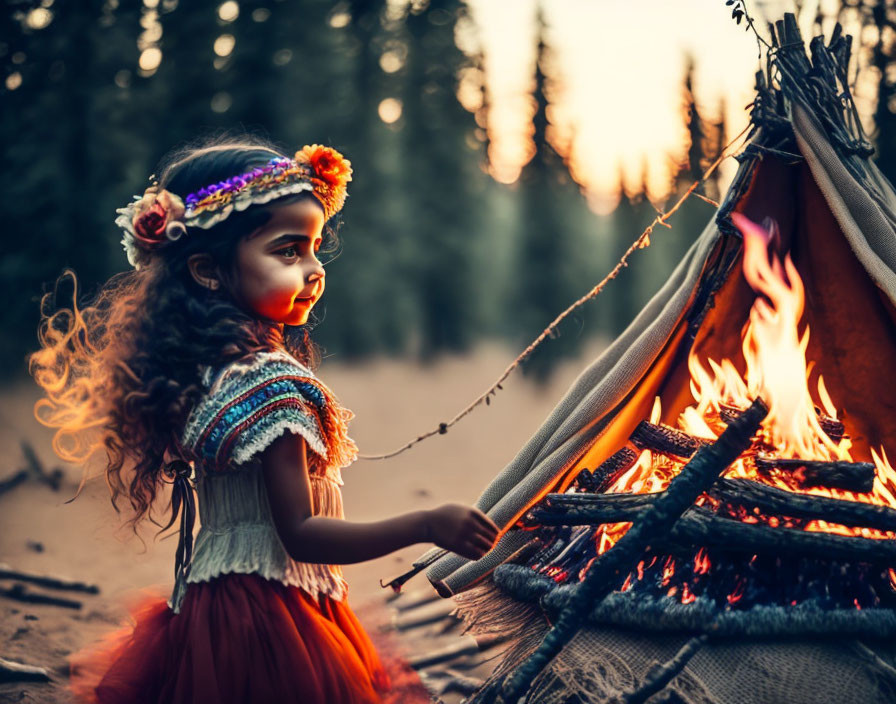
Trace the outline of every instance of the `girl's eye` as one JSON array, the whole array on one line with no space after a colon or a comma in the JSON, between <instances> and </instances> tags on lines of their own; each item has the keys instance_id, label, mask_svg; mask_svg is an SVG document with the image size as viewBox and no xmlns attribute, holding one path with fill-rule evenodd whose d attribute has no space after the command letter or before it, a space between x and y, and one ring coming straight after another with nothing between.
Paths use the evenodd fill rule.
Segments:
<instances>
[{"instance_id":1,"label":"girl's eye","mask_svg":"<svg viewBox=\"0 0 896 704\"><path fill-rule=\"evenodd\" d=\"M278 252L280 255L288 258L292 258L298 256L298 248L294 246L290 246Z\"/></svg>"}]
</instances>

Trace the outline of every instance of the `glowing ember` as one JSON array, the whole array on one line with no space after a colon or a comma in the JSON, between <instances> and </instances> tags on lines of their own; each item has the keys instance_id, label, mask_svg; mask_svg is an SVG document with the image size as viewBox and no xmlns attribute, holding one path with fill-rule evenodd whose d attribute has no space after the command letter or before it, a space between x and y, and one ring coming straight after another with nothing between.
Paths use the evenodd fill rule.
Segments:
<instances>
[{"instance_id":1,"label":"glowing ember","mask_svg":"<svg viewBox=\"0 0 896 704\"><path fill-rule=\"evenodd\" d=\"M705 574L709 571L711 564L709 559L706 554L706 550L702 547L695 556L693 572L696 574Z\"/></svg>"}]
</instances>

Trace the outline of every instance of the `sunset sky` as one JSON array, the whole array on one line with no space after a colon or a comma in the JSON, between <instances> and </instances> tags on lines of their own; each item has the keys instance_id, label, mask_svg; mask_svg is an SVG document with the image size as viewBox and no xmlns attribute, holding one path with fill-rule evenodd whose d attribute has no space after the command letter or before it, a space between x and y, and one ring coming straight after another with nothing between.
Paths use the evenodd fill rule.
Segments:
<instances>
[{"instance_id":1,"label":"sunset sky","mask_svg":"<svg viewBox=\"0 0 896 704\"><path fill-rule=\"evenodd\" d=\"M586 187L593 207L602 212L614 206L621 167L628 190L638 189L645 167L651 198L663 197L670 178L670 155L680 159L688 143L682 120L682 82L688 52L695 60L694 89L703 118L716 121L723 101L729 141L748 125L748 105L753 99L754 75L759 66L756 37L734 22L723 0L542 0L548 41L555 54L559 93L553 119L564 142L572 141L571 162L575 178ZM491 111L489 122L494 177L503 182L514 181L528 156L531 104L527 95L534 73L537 0L468 0L484 54ZM760 26L794 8L785 0L750 2L746 5ZM729 159L721 170L726 180L732 176L737 164ZM807 0L801 17L811 17L815 14ZM810 34L811 26L802 21L804 37Z\"/></svg>"}]
</instances>

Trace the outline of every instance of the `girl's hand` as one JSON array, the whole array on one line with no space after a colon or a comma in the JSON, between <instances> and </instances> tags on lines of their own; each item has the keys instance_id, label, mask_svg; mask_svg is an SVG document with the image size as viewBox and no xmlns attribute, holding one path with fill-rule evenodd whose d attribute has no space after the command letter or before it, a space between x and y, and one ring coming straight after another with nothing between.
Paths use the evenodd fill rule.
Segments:
<instances>
[{"instance_id":1,"label":"girl's hand","mask_svg":"<svg viewBox=\"0 0 896 704\"><path fill-rule=\"evenodd\" d=\"M424 512L427 539L442 548L449 550L469 559L478 559L488 552L493 546L499 531L494 522L478 509L460 504L447 504Z\"/></svg>"}]
</instances>

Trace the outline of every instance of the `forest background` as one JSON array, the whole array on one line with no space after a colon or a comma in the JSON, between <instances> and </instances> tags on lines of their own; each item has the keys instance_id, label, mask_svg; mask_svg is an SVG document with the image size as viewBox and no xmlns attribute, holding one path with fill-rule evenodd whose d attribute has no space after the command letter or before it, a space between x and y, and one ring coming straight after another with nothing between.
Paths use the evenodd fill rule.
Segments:
<instances>
[{"instance_id":1,"label":"forest background","mask_svg":"<svg viewBox=\"0 0 896 704\"><path fill-rule=\"evenodd\" d=\"M688 188L748 121L748 106L726 104L724 93L697 94L698 61L681 48L674 86L677 148L648 157L636 142L623 146L644 165L635 172L617 153L595 158L582 149L583 124L568 121L571 78L559 57L570 38L557 31L560 2L512 2L508 0L346 0L214 0L6 0L0 19L0 139L3 145L0 191L2 337L0 341L0 379L21 378L36 338L40 299L66 266L76 270L84 302L108 276L126 267L113 212L144 189L158 159L171 147L209 131L243 128L273 137L289 149L316 142L334 146L352 160L355 171L340 233L344 245L327 265L331 281L314 331L328 358L349 361L384 355L430 360L493 339L522 348L560 312L603 277L649 222ZM544 382L561 358L576 355L591 337L611 338L623 329L662 283L711 218L733 169L731 164L708 180L605 292L571 316L526 364L525 372ZM889 0L801 3L803 31L826 30L839 18L857 38L856 101L885 175L896 177L896 11ZM492 36L512 29L500 18L518 16L521 10L531 15L531 52L522 51L523 88L512 105L500 104L507 92ZM651 84L638 85L634 63L658 63L638 27L624 27L632 42L645 42L640 58L585 66L598 94L611 75L632 73L628 94L650 100ZM741 2L700 2L706 23L689 27L696 39L737 23ZM651 120L650 111L630 106L609 89L597 113L611 112ZM596 182L588 162L613 160L614 183ZM760 33L763 18L791 8L766 3L754 11ZM515 144L508 148L507 114L516 122ZM741 43L754 53L755 37L740 31ZM665 3L643 2L645 18ZM731 77L741 87L753 73Z\"/></svg>"}]
</instances>

